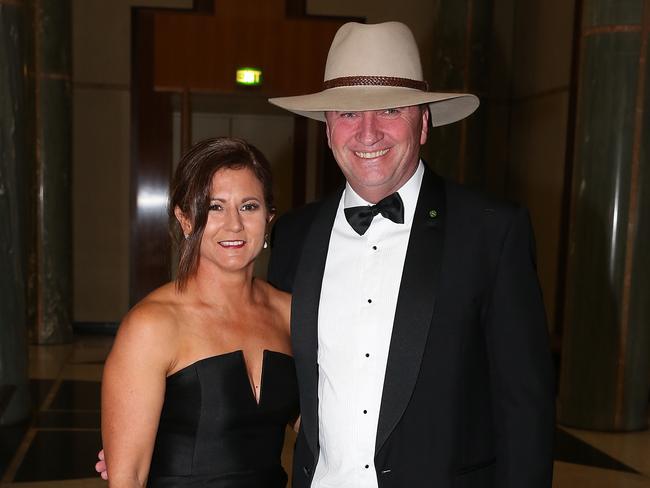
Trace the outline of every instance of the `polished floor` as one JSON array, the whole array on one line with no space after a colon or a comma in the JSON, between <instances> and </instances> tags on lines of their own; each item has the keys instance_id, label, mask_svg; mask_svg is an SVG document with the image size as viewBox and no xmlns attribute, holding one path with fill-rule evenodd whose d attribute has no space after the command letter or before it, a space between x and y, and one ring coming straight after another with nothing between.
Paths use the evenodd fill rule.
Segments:
<instances>
[{"instance_id":1,"label":"polished floor","mask_svg":"<svg viewBox=\"0 0 650 488\"><path fill-rule=\"evenodd\" d=\"M83 488L105 487L107 483L96 477L93 468L97 451L100 447L100 383L103 363L113 341L110 337L98 335L85 335L76 337L74 344L59 346L33 346L30 351L30 379L34 404L34 415L29 421L17 426L0 427L0 487L33 488L42 487ZM650 431L625 434L598 433L558 427L556 437L554 488L650 488ZM290 433L286 441L284 461L288 466L293 438Z\"/></svg>"}]
</instances>

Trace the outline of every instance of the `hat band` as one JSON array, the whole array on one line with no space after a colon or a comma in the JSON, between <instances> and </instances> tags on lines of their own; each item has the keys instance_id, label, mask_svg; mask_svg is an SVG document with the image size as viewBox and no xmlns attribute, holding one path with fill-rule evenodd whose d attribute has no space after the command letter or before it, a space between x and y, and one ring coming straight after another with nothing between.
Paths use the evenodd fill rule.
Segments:
<instances>
[{"instance_id":1,"label":"hat band","mask_svg":"<svg viewBox=\"0 0 650 488\"><path fill-rule=\"evenodd\" d=\"M426 91L428 90L428 85L426 81L422 81L404 78L383 76L350 76L336 78L329 80L323 81L323 88L326 89L349 86L380 86L403 87Z\"/></svg>"}]
</instances>

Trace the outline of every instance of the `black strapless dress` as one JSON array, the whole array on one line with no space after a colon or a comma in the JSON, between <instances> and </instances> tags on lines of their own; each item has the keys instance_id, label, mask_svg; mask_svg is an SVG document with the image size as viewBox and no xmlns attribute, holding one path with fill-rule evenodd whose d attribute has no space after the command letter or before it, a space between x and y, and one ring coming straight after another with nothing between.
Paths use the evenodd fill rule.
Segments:
<instances>
[{"instance_id":1,"label":"black strapless dress","mask_svg":"<svg viewBox=\"0 0 650 488\"><path fill-rule=\"evenodd\" d=\"M266 350L263 355L259 405L251 389L242 350L203 359L169 376L149 474L148 487L155 488L188 487L233 488L285 488L287 476L280 463L286 425L298 415L298 394L293 357L281 353Z\"/></svg>"}]
</instances>

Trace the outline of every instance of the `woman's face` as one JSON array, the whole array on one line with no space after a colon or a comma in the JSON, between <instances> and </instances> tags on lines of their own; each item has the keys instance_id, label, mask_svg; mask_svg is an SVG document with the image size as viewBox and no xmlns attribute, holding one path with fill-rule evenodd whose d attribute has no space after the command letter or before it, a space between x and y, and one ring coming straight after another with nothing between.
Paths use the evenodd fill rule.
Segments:
<instances>
[{"instance_id":1,"label":"woman's face","mask_svg":"<svg viewBox=\"0 0 650 488\"><path fill-rule=\"evenodd\" d=\"M201 242L199 268L209 263L227 271L236 271L250 266L263 247L267 224L272 217L266 208L262 183L249 168L227 169L216 171L212 179L208 217Z\"/></svg>"}]
</instances>

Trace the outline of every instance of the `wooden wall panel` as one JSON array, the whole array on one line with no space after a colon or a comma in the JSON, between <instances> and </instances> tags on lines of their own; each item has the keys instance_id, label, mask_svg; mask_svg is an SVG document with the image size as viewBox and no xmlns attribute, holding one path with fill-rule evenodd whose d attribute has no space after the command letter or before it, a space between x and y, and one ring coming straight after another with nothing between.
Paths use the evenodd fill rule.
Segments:
<instances>
[{"instance_id":1,"label":"wooden wall panel","mask_svg":"<svg viewBox=\"0 0 650 488\"><path fill-rule=\"evenodd\" d=\"M267 18L256 12L253 16L249 2L220 1L213 16L207 16L167 13L156 13L154 21L154 83L156 91L181 91L187 89L193 92L236 93L254 90L269 96L278 96L319 91L322 84L324 67L330 43L336 31L346 20L327 18L284 18L285 7L283 1L273 0L261 11L266 12ZM235 84L235 69L243 66L253 66L263 69L264 80L262 87L242 87ZM276 11L269 11L271 5Z\"/></svg>"}]
</instances>

